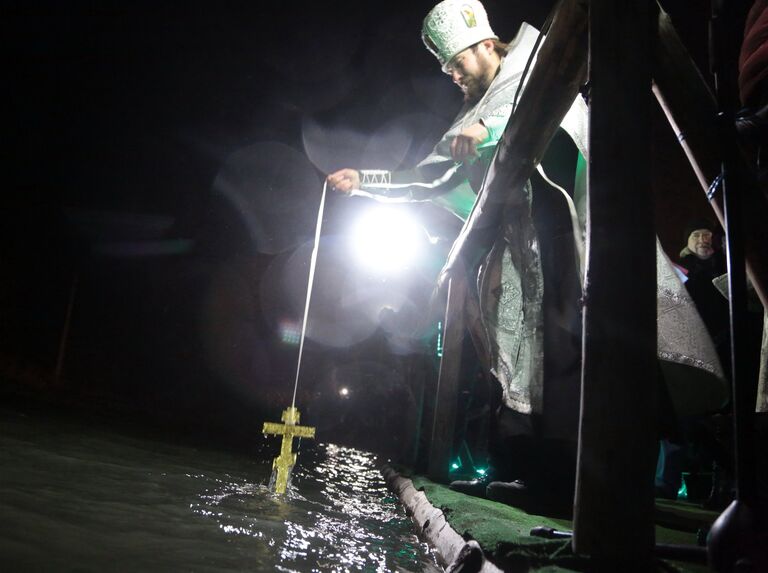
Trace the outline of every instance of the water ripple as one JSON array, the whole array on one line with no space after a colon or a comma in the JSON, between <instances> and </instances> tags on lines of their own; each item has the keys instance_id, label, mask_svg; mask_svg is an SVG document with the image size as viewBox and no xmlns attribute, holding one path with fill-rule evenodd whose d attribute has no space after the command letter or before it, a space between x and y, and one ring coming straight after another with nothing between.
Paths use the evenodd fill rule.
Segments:
<instances>
[{"instance_id":1,"label":"water ripple","mask_svg":"<svg viewBox=\"0 0 768 573\"><path fill-rule=\"evenodd\" d=\"M202 449L112 432L71 421L22 415L0 408L0 553L3 557L3 570L14 571L143 572L188 571L215 573L234 570L304 572L381 571L430 572L439 571L430 552L415 536L403 510L387 490L371 454L326 443L302 448L287 496L277 496L267 488L272 463L264 452L253 456Z\"/></svg>"},{"instance_id":2,"label":"water ripple","mask_svg":"<svg viewBox=\"0 0 768 573\"><path fill-rule=\"evenodd\" d=\"M232 482L220 483L200 494L199 503L192 509L199 515L215 520L224 532L231 535L258 538L275 550L280 571L438 571L428 550L413 534L402 509L390 495L378 470L375 455L330 444L320 444L315 447L303 449L286 496L276 496L263 485Z\"/></svg>"}]
</instances>

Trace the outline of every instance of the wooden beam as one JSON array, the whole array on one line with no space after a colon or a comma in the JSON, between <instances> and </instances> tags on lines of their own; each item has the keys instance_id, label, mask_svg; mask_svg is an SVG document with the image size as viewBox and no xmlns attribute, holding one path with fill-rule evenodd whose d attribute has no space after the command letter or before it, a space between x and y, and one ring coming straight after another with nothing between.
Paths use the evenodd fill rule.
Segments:
<instances>
[{"instance_id":1,"label":"wooden beam","mask_svg":"<svg viewBox=\"0 0 768 573\"><path fill-rule=\"evenodd\" d=\"M589 19L589 74L590 96L588 186L588 247L585 287L583 375L573 544L576 551L601 561L610 560L618 570L650 570L654 548L654 474L658 449L656 426L656 256L650 173L650 94L651 0L591 0Z\"/></svg>"}]
</instances>

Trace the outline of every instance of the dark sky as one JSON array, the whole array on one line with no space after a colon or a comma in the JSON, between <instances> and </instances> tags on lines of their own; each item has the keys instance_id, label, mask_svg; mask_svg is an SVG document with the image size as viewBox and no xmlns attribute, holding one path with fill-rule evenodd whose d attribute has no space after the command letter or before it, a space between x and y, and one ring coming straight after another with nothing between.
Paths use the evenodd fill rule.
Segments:
<instances>
[{"instance_id":1,"label":"dark sky","mask_svg":"<svg viewBox=\"0 0 768 573\"><path fill-rule=\"evenodd\" d=\"M8 135L13 143L14 183L32 194L63 205L178 214L197 205L209 191L216 172L229 154L258 140L280 142L301 149L303 126L308 120L331 126L340 123L353 130L372 131L395 115L427 110L452 114L451 104L435 111L434 104L414 101L413 89L393 84L421 82L439 73L419 40L420 20L429 8L430 2L394 2L375 12L364 3L329 2L305 4L242 2L75 2L21 2L3 11L6 67L11 70ZM433 98L433 86L422 86L422 98Z\"/></svg>"},{"instance_id":2,"label":"dark sky","mask_svg":"<svg viewBox=\"0 0 768 573\"><path fill-rule=\"evenodd\" d=\"M373 134L389 134L393 147L404 148L402 138L416 138L406 157L375 155L374 161L392 167L415 162L454 113L459 100L448 79L439 73L433 57L424 50L419 37L420 23L433 2L395 0L375 9L367 2L277 3L243 2L75 2L36 1L3 3L2 29L7 88L4 126L6 187L20 204L166 214L174 216L178 225L199 225L216 177L229 156L253 143L281 143L308 155L318 173L372 158L363 152ZM539 26L553 1L504 2L491 0L486 5L499 36L510 39L523 18ZM702 17L707 1L685 2L666 1L687 37L699 43L692 48L700 53L706 24Z\"/></svg>"},{"instance_id":3,"label":"dark sky","mask_svg":"<svg viewBox=\"0 0 768 573\"><path fill-rule=\"evenodd\" d=\"M421 43L419 26L434 2L215 2L37 1L3 2L1 23L4 67L3 184L0 308L0 366L7 375L13 361L41 369L33 377L50 378L54 369L74 277L78 279L63 379L72 390L116 396L157 412L186 408L196 412L218 399L224 412L282 402L290 387L295 348L280 345L280 321L300 315L308 254L324 173L345 166L394 168L411 166L425 155L455 113L461 97ZM485 2L495 30L502 39L510 39L523 19L540 26L552 2ZM667 2L697 56L705 45L704 2ZM344 223L360 203L329 198L328 234L343 235ZM418 306L439 263L401 287L403 301ZM331 379L368 352L356 347L370 334L374 350L384 344L362 326L340 371L329 365ZM326 271L328 288L350 288L342 279L350 272L341 264ZM317 340L319 356L326 343L338 349L338 340ZM345 313L327 319L329 325L352 318ZM451 225L430 211L435 226ZM292 300L276 302L275 291ZM333 252L328 260L344 261Z\"/></svg>"},{"instance_id":4,"label":"dark sky","mask_svg":"<svg viewBox=\"0 0 768 573\"><path fill-rule=\"evenodd\" d=\"M198 222L218 173L231 154L257 142L281 143L308 155L318 173L368 158L362 150L376 130L402 129L404 137L421 138L407 157L378 157L388 168L417 161L419 146L429 144L456 110L458 96L419 39L420 22L433 3L394 1L375 9L367 3L151 2L5 2L2 21L7 88L5 136L9 152L5 176L15 197L23 203L173 215L183 222L186 215ZM539 25L553 2L488 2L487 7L499 36L510 38L523 18ZM681 14L680 23L695 27L702 10L682 12L675 1L667 3Z\"/></svg>"}]
</instances>

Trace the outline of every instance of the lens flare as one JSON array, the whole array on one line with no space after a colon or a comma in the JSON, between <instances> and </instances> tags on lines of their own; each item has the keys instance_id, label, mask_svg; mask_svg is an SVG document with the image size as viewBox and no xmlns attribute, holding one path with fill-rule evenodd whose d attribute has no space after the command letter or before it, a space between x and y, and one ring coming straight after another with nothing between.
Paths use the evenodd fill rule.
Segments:
<instances>
[{"instance_id":1,"label":"lens flare","mask_svg":"<svg viewBox=\"0 0 768 573\"><path fill-rule=\"evenodd\" d=\"M301 324L294 321L286 320L282 320L279 325L279 329L281 340L284 343L291 346L298 346L301 338Z\"/></svg>"},{"instance_id":2,"label":"lens flare","mask_svg":"<svg viewBox=\"0 0 768 573\"><path fill-rule=\"evenodd\" d=\"M408 269L418 261L423 250L426 239L426 234L419 224L402 209L387 207L377 207L365 212L357 222L351 235L352 248L359 263L372 271L383 273Z\"/></svg>"}]
</instances>

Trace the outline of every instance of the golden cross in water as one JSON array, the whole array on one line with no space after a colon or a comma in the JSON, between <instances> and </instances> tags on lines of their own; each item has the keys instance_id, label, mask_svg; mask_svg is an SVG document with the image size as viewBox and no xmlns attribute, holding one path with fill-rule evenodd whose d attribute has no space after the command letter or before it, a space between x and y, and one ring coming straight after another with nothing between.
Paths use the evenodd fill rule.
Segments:
<instances>
[{"instance_id":1,"label":"golden cross in water","mask_svg":"<svg viewBox=\"0 0 768 573\"><path fill-rule=\"evenodd\" d=\"M281 418L284 424L265 422L262 434L283 435L280 454L273 462L273 470L277 470L277 475L275 483L275 492L279 494L285 493L290 472L297 459L297 454L292 451L292 442L295 437L315 438L315 427L299 426L300 413L296 407L289 407L282 414Z\"/></svg>"}]
</instances>

